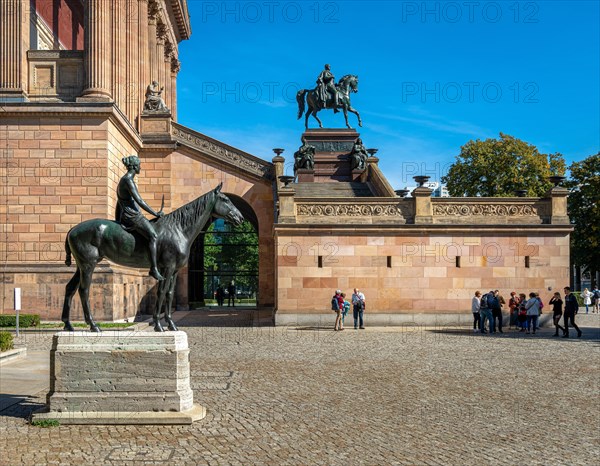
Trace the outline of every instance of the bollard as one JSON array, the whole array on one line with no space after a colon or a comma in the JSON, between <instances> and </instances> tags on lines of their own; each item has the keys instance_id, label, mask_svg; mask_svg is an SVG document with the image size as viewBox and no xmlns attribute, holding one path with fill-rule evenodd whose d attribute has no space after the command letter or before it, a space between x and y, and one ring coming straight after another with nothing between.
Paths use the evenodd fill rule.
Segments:
<instances>
[{"instance_id":1,"label":"bollard","mask_svg":"<svg viewBox=\"0 0 600 466\"><path fill-rule=\"evenodd\" d=\"M14 306L16 314L16 336L19 337L19 312L21 308L21 288L15 288L14 291Z\"/></svg>"}]
</instances>

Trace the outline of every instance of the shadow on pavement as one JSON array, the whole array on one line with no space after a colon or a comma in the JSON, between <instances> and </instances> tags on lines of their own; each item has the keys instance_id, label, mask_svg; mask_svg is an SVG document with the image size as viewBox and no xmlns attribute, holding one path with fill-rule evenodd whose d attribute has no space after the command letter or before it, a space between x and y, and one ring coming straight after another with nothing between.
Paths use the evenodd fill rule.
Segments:
<instances>
[{"instance_id":1,"label":"shadow on pavement","mask_svg":"<svg viewBox=\"0 0 600 466\"><path fill-rule=\"evenodd\" d=\"M46 406L44 404L39 402L39 398L36 396L30 396L7 394L2 393L0 396L0 417L12 417L29 420L33 412Z\"/></svg>"},{"instance_id":2,"label":"shadow on pavement","mask_svg":"<svg viewBox=\"0 0 600 466\"><path fill-rule=\"evenodd\" d=\"M482 338L531 340L538 339L543 339L561 341L567 343L579 341L590 341L600 343L600 328L594 327L587 327L579 326L582 332L581 338L577 338L577 333L574 329L570 328L569 334L569 338L562 338L562 332L560 332L558 337L554 336L554 328L543 328L536 331L536 334L527 334L514 329L506 330L502 333L497 332L492 334L489 333L483 334L478 331L474 333L471 328L441 328L427 329L427 331L434 333L461 336L469 336Z\"/></svg>"}]
</instances>

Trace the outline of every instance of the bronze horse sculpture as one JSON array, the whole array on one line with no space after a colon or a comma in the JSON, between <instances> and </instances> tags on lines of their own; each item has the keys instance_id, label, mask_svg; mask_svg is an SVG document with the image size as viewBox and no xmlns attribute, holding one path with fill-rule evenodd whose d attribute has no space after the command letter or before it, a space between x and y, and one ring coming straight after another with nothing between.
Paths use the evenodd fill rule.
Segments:
<instances>
[{"instance_id":1,"label":"bronze horse sculpture","mask_svg":"<svg viewBox=\"0 0 600 466\"><path fill-rule=\"evenodd\" d=\"M90 312L89 295L93 272L97 264L105 258L114 263L127 267L148 268L150 264L148 242L140 233L127 231L117 222L104 219L92 219L78 224L69 231L65 243L66 256L65 265L71 265L71 255L75 258L77 270L66 286L62 318L66 332L74 330L70 322L70 313L72 298L78 289L85 319L92 332L100 331ZM221 218L235 225L241 224L244 218L228 197L221 192L222 182L217 188L172 212L151 221L157 233L157 262L159 270L164 279L158 282L158 298L153 314L154 330L158 332L164 331L160 321L160 316L163 305L165 305L165 321L170 331L178 330L172 319L171 310L176 279L178 271L187 264L192 244L205 227L211 218Z\"/></svg>"},{"instance_id":2,"label":"bronze horse sculpture","mask_svg":"<svg viewBox=\"0 0 600 466\"><path fill-rule=\"evenodd\" d=\"M350 74L342 77L335 86L338 93L338 106L334 104L333 96L329 96L324 106L318 96L317 89L310 90L306 89L301 90L297 93L298 111L298 119L300 119L305 111L305 98L308 108L305 115L305 128L308 129L308 119L311 114L318 122L321 129L323 125L317 114L320 110L327 109L336 109L340 108L343 110L346 126L351 128L348 122L348 112L356 114L358 121L358 125L362 127L362 121L359 112L351 106L350 97L351 92L358 93L358 77Z\"/></svg>"}]
</instances>

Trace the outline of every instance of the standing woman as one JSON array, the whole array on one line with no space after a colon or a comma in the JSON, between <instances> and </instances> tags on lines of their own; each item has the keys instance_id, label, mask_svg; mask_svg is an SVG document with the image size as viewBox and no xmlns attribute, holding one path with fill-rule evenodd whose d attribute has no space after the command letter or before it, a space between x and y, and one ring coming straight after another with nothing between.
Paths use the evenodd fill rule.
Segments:
<instances>
[{"instance_id":1,"label":"standing woman","mask_svg":"<svg viewBox=\"0 0 600 466\"><path fill-rule=\"evenodd\" d=\"M481 329L480 322L480 308L481 292L476 290L474 297L472 299L472 312L474 320L473 323L473 331L476 332Z\"/></svg>"},{"instance_id":2,"label":"standing woman","mask_svg":"<svg viewBox=\"0 0 600 466\"><path fill-rule=\"evenodd\" d=\"M523 292L519 294L518 317L518 324L520 328L520 332L527 330L527 311L525 305L527 301L526 296Z\"/></svg>"},{"instance_id":3,"label":"standing woman","mask_svg":"<svg viewBox=\"0 0 600 466\"><path fill-rule=\"evenodd\" d=\"M556 330L554 336L559 336L558 329L562 330L564 336L565 331L564 327L560 326L560 320L563 314L562 307L564 305L559 292L555 292L552 298L550 299L549 304L553 305L553 320Z\"/></svg>"},{"instance_id":4,"label":"standing woman","mask_svg":"<svg viewBox=\"0 0 600 466\"><path fill-rule=\"evenodd\" d=\"M590 313L589 312L589 307L591 304L591 297L592 295L590 291L586 288L585 288L582 294L586 310L586 314Z\"/></svg>"}]
</instances>

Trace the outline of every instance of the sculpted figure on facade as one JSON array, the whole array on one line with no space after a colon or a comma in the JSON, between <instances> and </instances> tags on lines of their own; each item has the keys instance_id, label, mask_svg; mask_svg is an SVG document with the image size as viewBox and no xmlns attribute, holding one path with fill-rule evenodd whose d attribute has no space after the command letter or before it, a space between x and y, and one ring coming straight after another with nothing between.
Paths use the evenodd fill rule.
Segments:
<instances>
[{"instance_id":1,"label":"sculpted figure on facade","mask_svg":"<svg viewBox=\"0 0 600 466\"><path fill-rule=\"evenodd\" d=\"M169 110L166 105L162 97L162 93L165 87L159 87L158 81L153 81L147 88L145 95L146 100L144 104L144 110L150 112L162 112L166 113L170 111Z\"/></svg>"}]
</instances>

